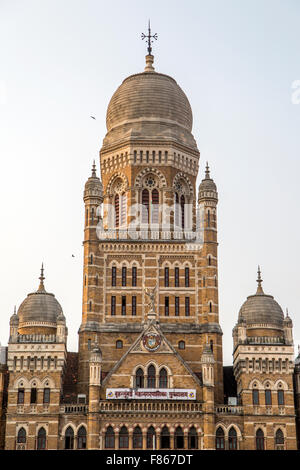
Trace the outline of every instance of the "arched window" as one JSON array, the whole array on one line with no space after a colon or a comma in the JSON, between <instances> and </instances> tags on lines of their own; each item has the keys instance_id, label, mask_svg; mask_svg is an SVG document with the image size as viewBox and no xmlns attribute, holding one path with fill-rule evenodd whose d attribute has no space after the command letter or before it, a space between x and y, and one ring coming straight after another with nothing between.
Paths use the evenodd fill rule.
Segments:
<instances>
[{"instance_id":1,"label":"arched window","mask_svg":"<svg viewBox=\"0 0 300 470\"><path fill-rule=\"evenodd\" d=\"M24 404L24 397L25 393L24 388L19 388L18 390L17 403L20 404Z\"/></svg>"},{"instance_id":2,"label":"arched window","mask_svg":"<svg viewBox=\"0 0 300 470\"><path fill-rule=\"evenodd\" d=\"M185 287L189 287L189 267L186 267L185 270Z\"/></svg>"},{"instance_id":3,"label":"arched window","mask_svg":"<svg viewBox=\"0 0 300 470\"><path fill-rule=\"evenodd\" d=\"M272 397L271 390L267 389L266 391L265 389L265 404L270 406L271 404L272 406Z\"/></svg>"},{"instance_id":4,"label":"arched window","mask_svg":"<svg viewBox=\"0 0 300 470\"><path fill-rule=\"evenodd\" d=\"M256 433L256 450L264 450L264 434L262 430L260 429L258 429Z\"/></svg>"},{"instance_id":5,"label":"arched window","mask_svg":"<svg viewBox=\"0 0 300 470\"><path fill-rule=\"evenodd\" d=\"M185 226L185 199L184 195L181 195L180 201L181 213L181 226L183 230Z\"/></svg>"},{"instance_id":6,"label":"arched window","mask_svg":"<svg viewBox=\"0 0 300 470\"><path fill-rule=\"evenodd\" d=\"M212 313L212 302L209 302L209 312Z\"/></svg>"},{"instance_id":7,"label":"arched window","mask_svg":"<svg viewBox=\"0 0 300 470\"><path fill-rule=\"evenodd\" d=\"M167 372L165 368L162 368L159 373L159 387L162 388L167 388L168 386L168 376Z\"/></svg>"},{"instance_id":8,"label":"arched window","mask_svg":"<svg viewBox=\"0 0 300 470\"><path fill-rule=\"evenodd\" d=\"M77 448L80 449L86 449L86 430L84 426L81 426L78 431L77 436Z\"/></svg>"},{"instance_id":9,"label":"arched window","mask_svg":"<svg viewBox=\"0 0 300 470\"><path fill-rule=\"evenodd\" d=\"M115 223L116 227L119 227L120 217L119 197L119 196L120 195L116 194L114 199L115 215Z\"/></svg>"},{"instance_id":10,"label":"arched window","mask_svg":"<svg viewBox=\"0 0 300 470\"><path fill-rule=\"evenodd\" d=\"M229 450L237 450L237 433L236 431L232 426L229 431L228 438L229 446Z\"/></svg>"},{"instance_id":11,"label":"arched window","mask_svg":"<svg viewBox=\"0 0 300 470\"><path fill-rule=\"evenodd\" d=\"M121 340L117 340L116 343L116 349L122 349L123 347L123 341Z\"/></svg>"},{"instance_id":12,"label":"arched window","mask_svg":"<svg viewBox=\"0 0 300 470\"><path fill-rule=\"evenodd\" d=\"M129 437L127 428L124 426L123 426L120 431L119 434L119 447L120 449L124 448L128 448L129 446Z\"/></svg>"},{"instance_id":13,"label":"arched window","mask_svg":"<svg viewBox=\"0 0 300 470\"><path fill-rule=\"evenodd\" d=\"M252 394L252 399L253 405L259 405L259 390L255 389L253 389Z\"/></svg>"},{"instance_id":14,"label":"arched window","mask_svg":"<svg viewBox=\"0 0 300 470\"><path fill-rule=\"evenodd\" d=\"M158 224L159 222L159 193L157 189L154 189L152 192L152 207L151 222L154 224Z\"/></svg>"},{"instance_id":15,"label":"arched window","mask_svg":"<svg viewBox=\"0 0 300 470\"><path fill-rule=\"evenodd\" d=\"M155 430L153 426L152 426L148 428L147 433L147 449L155 449L156 447L156 435Z\"/></svg>"},{"instance_id":16,"label":"arched window","mask_svg":"<svg viewBox=\"0 0 300 470\"><path fill-rule=\"evenodd\" d=\"M49 404L50 402L50 388L44 388L43 397L43 403L45 404Z\"/></svg>"},{"instance_id":17,"label":"arched window","mask_svg":"<svg viewBox=\"0 0 300 470\"><path fill-rule=\"evenodd\" d=\"M17 442L18 444L25 443L26 443L26 431L23 427L19 429L17 436Z\"/></svg>"},{"instance_id":18,"label":"arched window","mask_svg":"<svg viewBox=\"0 0 300 470\"><path fill-rule=\"evenodd\" d=\"M45 450L46 448L46 432L44 428L43 427L39 430L37 438L37 450Z\"/></svg>"},{"instance_id":19,"label":"arched window","mask_svg":"<svg viewBox=\"0 0 300 470\"><path fill-rule=\"evenodd\" d=\"M69 426L66 430L65 435L65 449L73 449L74 445L74 432L72 428L72 427Z\"/></svg>"},{"instance_id":20,"label":"arched window","mask_svg":"<svg viewBox=\"0 0 300 470\"><path fill-rule=\"evenodd\" d=\"M179 341L178 346L178 348L182 350L185 349L185 341Z\"/></svg>"},{"instance_id":21,"label":"arched window","mask_svg":"<svg viewBox=\"0 0 300 470\"><path fill-rule=\"evenodd\" d=\"M179 198L178 193L175 193L175 225L175 229L179 230L180 228L180 215Z\"/></svg>"},{"instance_id":22,"label":"arched window","mask_svg":"<svg viewBox=\"0 0 300 470\"><path fill-rule=\"evenodd\" d=\"M151 365L148 367L147 380L147 387L150 388L155 388L155 382L156 380L155 371L156 373L155 368L153 365Z\"/></svg>"},{"instance_id":23,"label":"arched window","mask_svg":"<svg viewBox=\"0 0 300 470\"><path fill-rule=\"evenodd\" d=\"M116 266L113 266L112 269L112 286L115 287L116 285Z\"/></svg>"},{"instance_id":24,"label":"arched window","mask_svg":"<svg viewBox=\"0 0 300 470\"><path fill-rule=\"evenodd\" d=\"M105 436L105 448L108 449L114 449L115 447L115 434L113 428L110 426L109 426L106 431Z\"/></svg>"},{"instance_id":25,"label":"arched window","mask_svg":"<svg viewBox=\"0 0 300 470\"><path fill-rule=\"evenodd\" d=\"M169 449L170 447L170 435L169 430L167 426L164 426L161 432L161 449Z\"/></svg>"},{"instance_id":26,"label":"arched window","mask_svg":"<svg viewBox=\"0 0 300 470\"><path fill-rule=\"evenodd\" d=\"M95 278L95 285L98 286L98 275L96 275Z\"/></svg>"},{"instance_id":27,"label":"arched window","mask_svg":"<svg viewBox=\"0 0 300 470\"><path fill-rule=\"evenodd\" d=\"M222 428L220 427L219 427L216 432L216 450L224 450L225 448L225 443L224 432Z\"/></svg>"},{"instance_id":28,"label":"arched window","mask_svg":"<svg viewBox=\"0 0 300 470\"><path fill-rule=\"evenodd\" d=\"M208 265L211 266L211 256L208 256Z\"/></svg>"},{"instance_id":29,"label":"arched window","mask_svg":"<svg viewBox=\"0 0 300 470\"><path fill-rule=\"evenodd\" d=\"M197 432L194 426L192 427L191 427L188 433L188 448L191 449L198 449L198 439Z\"/></svg>"},{"instance_id":30,"label":"arched window","mask_svg":"<svg viewBox=\"0 0 300 470\"><path fill-rule=\"evenodd\" d=\"M284 450L284 435L281 429L279 429L276 431L275 440L275 449L278 450Z\"/></svg>"},{"instance_id":31,"label":"arched window","mask_svg":"<svg viewBox=\"0 0 300 470\"><path fill-rule=\"evenodd\" d=\"M123 193L121 196L121 218L120 216L121 222L121 226L123 226L126 224L127 206L127 197L126 193Z\"/></svg>"},{"instance_id":32,"label":"arched window","mask_svg":"<svg viewBox=\"0 0 300 470\"><path fill-rule=\"evenodd\" d=\"M278 405L283 406L284 404L284 390L278 390L277 395L278 393L277 397L278 395Z\"/></svg>"},{"instance_id":33,"label":"arched window","mask_svg":"<svg viewBox=\"0 0 300 470\"><path fill-rule=\"evenodd\" d=\"M136 372L135 383L136 381L136 388L144 388L144 373L142 369L140 367Z\"/></svg>"},{"instance_id":34,"label":"arched window","mask_svg":"<svg viewBox=\"0 0 300 470\"><path fill-rule=\"evenodd\" d=\"M142 208L142 223L144 224L148 224L149 222L149 192L147 189L143 189L142 194L142 203L143 207Z\"/></svg>"},{"instance_id":35,"label":"arched window","mask_svg":"<svg viewBox=\"0 0 300 470\"><path fill-rule=\"evenodd\" d=\"M169 267L165 267L164 272L164 283L165 287L169 287Z\"/></svg>"},{"instance_id":36,"label":"arched window","mask_svg":"<svg viewBox=\"0 0 300 470\"><path fill-rule=\"evenodd\" d=\"M141 428L138 426L136 426L133 432L133 449L142 449L143 445L143 438Z\"/></svg>"},{"instance_id":37,"label":"arched window","mask_svg":"<svg viewBox=\"0 0 300 470\"><path fill-rule=\"evenodd\" d=\"M32 389L31 387L30 403L32 404L36 404L37 402L37 390L34 386Z\"/></svg>"},{"instance_id":38,"label":"arched window","mask_svg":"<svg viewBox=\"0 0 300 470\"><path fill-rule=\"evenodd\" d=\"M207 214L207 226L210 227L210 212L208 209Z\"/></svg>"},{"instance_id":39,"label":"arched window","mask_svg":"<svg viewBox=\"0 0 300 470\"><path fill-rule=\"evenodd\" d=\"M179 426L178 426L175 431L175 449L183 449L184 447L184 434L182 428Z\"/></svg>"}]
</instances>

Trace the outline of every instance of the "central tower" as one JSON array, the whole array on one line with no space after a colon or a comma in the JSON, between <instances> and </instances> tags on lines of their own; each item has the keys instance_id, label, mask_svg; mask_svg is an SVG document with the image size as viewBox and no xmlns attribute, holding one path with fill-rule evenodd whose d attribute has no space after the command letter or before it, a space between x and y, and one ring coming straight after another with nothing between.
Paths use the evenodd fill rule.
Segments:
<instances>
[{"instance_id":1,"label":"central tower","mask_svg":"<svg viewBox=\"0 0 300 470\"><path fill-rule=\"evenodd\" d=\"M88 394L89 359L94 342L102 351L102 379L126 353L143 329L148 313L146 290L156 288L156 313L161 329L170 343L195 374L201 377L203 348L209 345L214 356L215 398L217 403L223 403L222 334L218 316L217 254L217 226L216 209L218 197L216 186L210 176L208 167L199 189L198 202L195 194L200 155L192 131L192 110L186 95L172 77L156 72L153 65L154 57L148 53L144 72L132 75L125 79L109 101L106 118L107 130L100 153L101 180L96 176L95 167L86 185L84 194L85 210L84 266L83 291L83 315L79 333L79 392Z\"/></svg>"}]
</instances>

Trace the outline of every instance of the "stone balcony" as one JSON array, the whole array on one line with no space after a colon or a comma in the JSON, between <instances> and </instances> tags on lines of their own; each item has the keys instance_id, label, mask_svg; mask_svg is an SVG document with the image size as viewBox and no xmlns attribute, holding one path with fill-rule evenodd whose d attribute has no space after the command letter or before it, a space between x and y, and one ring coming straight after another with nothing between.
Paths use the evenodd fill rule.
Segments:
<instances>
[{"instance_id":1,"label":"stone balcony","mask_svg":"<svg viewBox=\"0 0 300 470\"><path fill-rule=\"evenodd\" d=\"M110 400L101 400L99 404L99 411L102 413L121 413L119 412L126 413L162 413L166 412L185 413L202 413L202 403L176 403L169 401L161 402L163 401L155 402L114 402Z\"/></svg>"},{"instance_id":2,"label":"stone balcony","mask_svg":"<svg viewBox=\"0 0 300 470\"><path fill-rule=\"evenodd\" d=\"M216 406L215 410L217 414L225 414L230 415L228 414L234 415L242 415L243 413L243 408L242 406L224 405L218 405L220 406Z\"/></svg>"}]
</instances>

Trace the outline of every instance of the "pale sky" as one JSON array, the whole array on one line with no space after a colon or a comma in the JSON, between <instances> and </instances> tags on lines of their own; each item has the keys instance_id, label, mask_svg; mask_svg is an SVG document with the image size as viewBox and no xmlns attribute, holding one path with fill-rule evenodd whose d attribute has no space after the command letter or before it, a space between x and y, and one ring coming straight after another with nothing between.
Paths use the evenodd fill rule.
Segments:
<instances>
[{"instance_id":1,"label":"pale sky","mask_svg":"<svg viewBox=\"0 0 300 470\"><path fill-rule=\"evenodd\" d=\"M94 157L99 171L99 152L105 133L106 108L113 93L127 75L143 71L146 48L139 35L147 30L148 17L159 37L153 48L156 70L174 77L187 95L193 109L194 123L193 132L201 154L199 180L203 178L205 163L208 159L219 194L218 218L220 322L223 332L224 365L232 364L232 332L240 307L248 295L255 293L257 264L261 264L264 291L274 296L284 310L288 307L294 326L295 347L300 342L299 243L300 104L292 104L292 84L300 78L300 4L298 0L208 0L120 1L84 0L0 0L0 190L1 206L0 283L1 289L0 342L6 346L9 333L9 320L15 304L19 306L28 293L37 289L41 262L45 265L45 288L56 295L65 313L69 330L68 350L77 351L77 332L81 322L83 221L84 213L82 194Z\"/></svg>"}]
</instances>

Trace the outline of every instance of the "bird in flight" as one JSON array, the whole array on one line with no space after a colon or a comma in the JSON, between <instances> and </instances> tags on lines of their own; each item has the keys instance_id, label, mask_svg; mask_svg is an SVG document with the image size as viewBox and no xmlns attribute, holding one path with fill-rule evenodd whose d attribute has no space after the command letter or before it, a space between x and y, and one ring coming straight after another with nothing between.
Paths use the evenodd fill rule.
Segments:
<instances>
[{"instance_id":1,"label":"bird in flight","mask_svg":"<svg viewBox=\"0 0 300 470\"><path fill-rule=\"evenodd\" d=\"M93 119L95 120L97 119L93 116L89 116Z\"/></svg>"}]
</instances>

